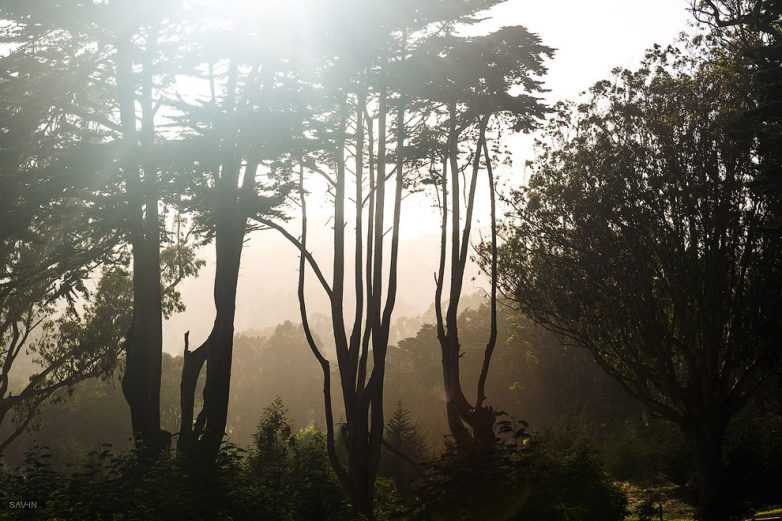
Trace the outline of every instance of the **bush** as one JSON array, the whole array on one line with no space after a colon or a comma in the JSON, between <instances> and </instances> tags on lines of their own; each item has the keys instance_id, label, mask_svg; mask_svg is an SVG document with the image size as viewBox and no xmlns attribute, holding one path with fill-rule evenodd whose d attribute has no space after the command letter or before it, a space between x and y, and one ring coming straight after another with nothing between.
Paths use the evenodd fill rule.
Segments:
<instances>
[{"instance_id":1,"label":"bush","mask_svg":"<svg viewBox=\"0 0 782 521\"><path fill-rule=\"evenodd\" d=\"M724 463L725 489L730 495L731 503L736 504L738 512L744 513L752 509L782 503L782 437L782 419L777 416L765 416L756 408L751 407L738 415L729 427L724 444Z\"/></svg>"},{"instance_id":2,"label":"bush","mask_svg":"<svg viewBox=\"0 0 782 521\"><path fill-rule=\"evenodd\" d=\"M654 521L657 517L659 513L659 508L651 498L646 498L637 506L634 512L637 518L637 521Z\"/></svg>"},{"instance_id":3,"label":"bush","mask_svg":"<svg viewBox=\"0 0 782 521\"><path fill-rule=\"evenodd\" d=\"M549 521L622 521L627 512L627 501L625 495L609 480L592 446L583 442L566 451L552 451L541 439L528 437L523 428L517 429L514 425L512 443L499 443L489 451L484 450L460 451L451 445L442 456L429 465L427 476L419 488L418 502L412 517L419 519L468 520L501 519L515 520L542 519Z\"/></svg>"},{"instance_id":4,"label":"bush","mask_svg":"<svg viewBox=\"0 0 782 521\"><path fill-rule=\"evenodd\" d=\"M647 425L628 420L612 427L607 435L600 443L599 447L608 472L616 480L637 482L659 482L662 478L682 488L694 480L695 467L689 450L677 426L667 422L655 421Z\"/></svg>"},{"instance_id":5,"label":"bush","mask_svg":"<svg viewBox=\"0 0 782 521\"><path fill-rule=\"evenodd\" d=\"M135 450L114 454L107 445L89 453L85 463L62 471L51 464L51 456L46 447L33 447L15 472L6 472L1 477L0 495L4 501L37 501L38 509L0 511L0 518L69 520L94 519L110 519L120 521L129 521L151 519L227 519L230 513L252 511L246 505L260 494L246 494L250 485L241 452L227 444L222 448L213 476L194 469L170 453L165 453L154 463L143 462ZM254 501L252 509L264 502Z\"/></svg>"},{"instance_id":6,"label":"bush","mask_svg":"<svg viewBox=\"0 0 782 521\"><path fill-rule=\"evenodd\" d=\"M265 409L254 437L255 447L249 458L250 466L259 485L263 489L272 491L272 501L279 506L280 511L274 519L308 520L349 519L349 506L329 462L324 435L312 427L293 433L287 411L279 397Z\"/></svg>"}]
</instances>

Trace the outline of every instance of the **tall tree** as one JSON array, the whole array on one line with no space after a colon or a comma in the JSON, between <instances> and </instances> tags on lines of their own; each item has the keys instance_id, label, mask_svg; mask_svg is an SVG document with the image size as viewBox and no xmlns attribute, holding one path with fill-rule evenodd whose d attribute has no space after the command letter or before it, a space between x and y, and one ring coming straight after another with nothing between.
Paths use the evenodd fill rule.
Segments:
<instances>
[{"instance_id":1,"label":"tall tree","mask_svg":"<svg viewBox=\"0 0 782 521\"><path fill-rule=\"evenodd\" d=\"M162 320L161 243L168 239L161 235L163 188L172 173L164 141L158 131L159 111L166 102L163 87L171 85L182 39L176 36L182 26L169 21L177 18L185 4L176 0L160 2L92 1L52 5L47 1L35 0L2 6L0 15L6 22L3 41L11 51L4 61L14 64L4 79L10 84L37 83L34 91L40 110L30 125L48 139L39 145L65 151L79 161L61 172L65 178L78 177L81 170L99 171L113 179L113 187L101 193L101 184L93 187L105 212L95 221L119 232L132 250L133 302L132 320L124 340L126 355L123 389L130 408L134 436L139 443L155 452L166 445L169 435L160 430L160 379L162 348ZM54 117L60 125L88 129L93 138L63 139L47 131ZM29 75L30 66L42 74L36 77Z\"/></svg>"},{"instance_id":2,"label":"tall tree","mask_svg":"<svg viewBox=\"0 0 782 521\"><path fill-rule=\"evenodd\" d=\"M492 259L488 271L491 281L490 299L491 323L474 404L469 402L463 391L460 374L461 349L458 332L458 310L469 252L479 174L483 163L487 176L490 213L491 257L495 257L497 245L495 178L488 140L495 135L498 141L503 129L530 130L545 111L541 102L530 94L542 91L539 77L545 73L544 58L553 54L552 49L542 45L539 38L522 27L507 27L489 35L463 38L450 35L433 39L419 48L411 63L417 85L413 92L441 107L443 123L441 129L422 134L423 140L415 145L430 158L430 174L426 180L436 187L442 217L439 266L436 274L435 309L438 339L441 345L443 377L449 426L453 439L462 450L473 446L490 447L494 441L494 410L486 405L485 386L497 336L496 262ZM445 289L446 265L448 277L447 310L443 311L443 297ZM468 176L469 185L462 188L460 178ZM450 226L450 256L448 232ZM524 92L516 95L520 87Z\"/></svg>"},{"instance_id":3,"label":"tall tree","mask_svg":"<svg viewBox=\"0 0 782 521\"><path fill-rule=\"evenodd\" d=\"M55 308L66 300L71 303L87 293L86 282L97 267L118 261L116 247L122 240L114 228L121 219L118 215L108 217L104 211L115 207L116 202L105 195L117 186L102 166L107 158L102 132L93 125L92 118L77 118L67 109L77 89L82 86L81 71L91 66L95 58L92 52L81 52L77 42L51 34L48 26L31 24L15 9L4 7L0 14L10 22L1 29L0 37L9 50L0 60L4 73L0 81L0 149L2 153L0 164L0 343L0 423L13 411L18 423L10 436L0 442L3 449L22 432L42 404L58 390L114 366L117 360L116 345L82 346L69 342L43 349L43 344L37 341L44 323L55 315ZM28 351L37 359L40 370L27 381L15 386L11 376ZM24 22L13 23L17 15Z\"/></svg>"},{"instance_id":4,"label":"tall tree","mask_svg":"<svg viewBox=\"0 0 782 521\"><path fill-rule=\"evenodd\" d=\"M384 4L346 0L328 6L334 13L318 19L330 29L319 50L325 54L320 82L323 106L312 120L311 141L303 144L298 158L300 176L299 197L302 227L299 239L273 220L261 219L262 224L279 231L299 249L299 301L304 330L312 350L323 370L328 452L331 463L349 497L356 515L374 519L374 486L380 462L384 428L383 391L391 319L396 297L402 196L409 172L419 167L419 161L408 153L405 143L422 128L429 113L411 102L406 89L412 79L401 80L400 74L412 74L405 64L413 47L445 27L472 19L473 14L498 2L492 1L466 2L457 6L435 2ZM340 386L346 421L343 433L347 447L346 463L337 456L331 393L331 366L310 329L305 290L305 274L308 267L314 272L329 299ZM328 282L317 260L307 249L307 195L304 185L306 173L325 179L334 205L332 279ZM353 254L353 292L349 295L355 303L352 324L345 321L347 252L351 239L345 235L346 222L354 219ZM345 205L351 188L355 206L352 213ZM387 190L393 190L393 208L386 209Z\"/></svg>"},{"instance_id":5,"label":"tall tree","mask_svg":"<svg viewBox=\"0 0 782 521\"><path fill-rule=\"evenodd\" d=\"M540 147L528 187L514 193L500 258L501 288L531 317L571 342L590 350L598 363L653 413L676 423L690 444L697 466L700 495L699 516L707 520L728 519L731 514L722 485L722 442L727 425L766 378L767 369L778 353L782 308L781 238L759 232L772 218L766 197L751 192L746 184L754 175L753 151L730 138L731 127L750 102L746 77L723 65L723 57L708 39L699 39L683 48L654 48L637 71L617 71L614 78L595 84L588 101L580 105L561 105Z\"/></svg>"},{"instance_id":6,"label":"tall tree","mask_svg":"<svg viewBox=\"0 0 782 521\"><path fill-rule=\"evenodd\" d=\"M281 217L276 207L283 203L290 187L287 181L293 136L300 132L302 103L299 99L298 81L301 64L289 54L294 49L280 41L289 37L273 17L250 17L240 11L224 12L221 4L215 14L224 24L223 32L212 34L207 41L232 42L227 45L215 45L202 49L201 60L205 63L210 91L205 101L185 109L183 122L194 134L192 140L201 150L193 159L197 178L206 182L193 184L193 210L198 212L208 236L214 238L216 266L214 285L215 320L208 338L192 352L186 350L181 383L181 401L182 413L178 448L184 451L197 446L208 462L214 462L225 433L228 412L237 288L243 246L248 230L248 218ZM203 407L193 422L194 395L198 378L205 362L206 368ZM255 42L264 37L268 45L260 48Z\"/></svg>"}]
</instances>

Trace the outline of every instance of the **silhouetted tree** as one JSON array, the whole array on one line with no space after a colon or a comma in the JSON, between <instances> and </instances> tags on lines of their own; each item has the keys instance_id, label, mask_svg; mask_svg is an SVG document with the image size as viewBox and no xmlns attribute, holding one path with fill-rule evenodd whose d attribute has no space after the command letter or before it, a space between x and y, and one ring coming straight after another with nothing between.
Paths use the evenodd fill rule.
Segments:
<instances>
[{"instance_id":1,"label":"silhouetted tree","mask_svg":"<svg viewBox=\"0 0 782 521\"><path fill-rule=\"evenodd\" d=\"M522 27L507 27L489 35L463 38L449 35L432 39L417 49L409 66L417 85L409 87L413 93L436 104L443 113L444 125L423 135L424 140L416 143L429 158L430 175L424 180L437 186L437 194L442 216L439 266L436 274L435 310L438 338L441 344L443 377L450 432L459 447L481 446L490 447L494 441L494 409L485 404L485 385L497 337L496 264L493 260L487 270L491 280L490 300L491 324L474 404L468 401L462 388L460 370L461 349L458 333L458 310L468 256L478 178L483 163L487 172L492 252L497 248L496 223L495 182L488 140L509 126L518 131L531 129L544 112L544 106L531 94L542 90L538 77L545 73L543 59L554 51L541 44L539 38ZM447 310L442 311L447 264L449 287ZM469 169L469 187L461 187L460 179ZM450 257L448 253L448 229L450 223ZM526 92L520 94L510 93L520 87ZM460 159L466 156L464 166L459 165ZM493 117L496 121L494 127L489 126Z\"/></svg>"},{"instance_id":2,"label":"silhouetted tree","mask_svg":"<svg viewBox=\"0 0 782 521\"><path fill-rule=\"evenodd\" d=\"M0 376L0 424L11 411L15 422L14 429L0 441L0 453L23 432L38 413L41 406L61 389L71 388L78 382L98 376L103 377L110 376L117 365L124 329L129 322L129 278L122 271L108 271L102 277L95 294L93 303L89 304L81 316L71 304L63 315L55 321L48 318L53 312L53 304L36 302L30 304L24 316L11 323L9 332L3 336L3 364ZM19 354L23 349L33 356L34 362L41 368L29 377L28 381L19 389L9 386L9 375Z\"/></svg>"},{"instance_id":3,"label":"silhouetted tree","mask_svg":"<svg viewBox=\"0 0 782 521\"><path fill-rule=\"evenodd\" d=\"M300 64L291 58L294 48L279 41L291 36L282 32L280 22L272 16L248 16L240 10L233 11L230 4L214 14L221 21L220 30L210 36L210 40L232 42L226 46L208 46L202 41L198 61L205 63L210 92L204 101L184 107L182 121L193 132L192 143L200 148L193 166L197 179L191 186L193 202L190 208L198 213L205 235L214 239L216 266L214 286L215 320L208 338L196 349L189 351L186 347L181 386L182 415L178 448L182 450L197 446L207 461L215 462L226 428L229 402L237 286L243 246L249 227L249 218L280 216L276 209L285 199L289 186L286 180L293 135L300 132L301 112L306 105L299 99L298 76ZM206 366L203 406L193 423L194 394L198 377L205 362ZM260 48L252 43L264 38L269 46Z\"/></svg>"},{"instance_id":4,"label":"silhouetted tree","mask_svg":"<svg viewBox=\"0 0 782 521\"><path fill-rule=\"evenodd\" d=\"M747 141L757 140L758 160L755 187L776 196L777 228L782 226L781 204L782 200L782 86L782 3L778 0L693 0L691 8L696 19L705 24L722 29L722 45L737 57L736 64L751 78L750 103L734 128L733 134L738 138Z\"/></svg>"},{"instance_id":5,"label":"silhouetted tree","mask_svg":"<svg viewBox=\"0 0 782 521\"><path fill-rule=\"evenodd\" d=\"M752 148L738 145L729 136L731 125L749 104L746 77L725 66L708 39L697 38L684 48L653 48L638 71L619 70L613 79L596 83L587 102L577 106L561 104L543 141L528 187L513 193L500 266L501 287L528 315L576 345L589 349L598 363L655 414L675 422L688 441L697 464L700 495L699 515L706 520L726 519L731 515L722 490L722 442L727 424L761 385L778 349L782 311L780 238L759 232L771 219L766 197L752 193L746 185L754 174Z\"/></svg>"},{"instance_id":6,"label":"silhouetted tree","mask_svg":"<svg viewBox=\"0 0 782 521\"><path fill-rule=\"evenodd\" d=\"M124 340L126 356L123 387L130 409L134 434L138 442L155 452L166 444L170 435L160 429L160 375L162 351L162 320L161 243L168 240L161 232L165 182L171 179L171 142L161 138L156 119L167 100L162 89L172 83L182 43L179 24L164 23L179 16L183 3L176 0L133 2L84 2L52 5L38 0L0 7L0 16L5 20L3 40L11 52L3 58L9 73L3 80L9 85L27 87L33 95L38 111L27 114L33 118L25 128L38 129L48 139L37 144L49 150L64 150L71 163L52 164L66 179L80 176L82 170L98 172L111 178L112 188L102 191L105 184L92 185L93 199L100 202L106 213L96 212L95 223L120 233L132 251L133 316ZM89 139L69 139L45 131L53 126L88 131ZM37 70L35 76L27 70L32 66ZM10 98L20 105L20 97Z\"/></svg>"},{"instance_id":7,"label":"silhouetted tree","mask_svg":"<svg viewBox=\"0 0 782 521\"><path fill-rule=\"evenodd\" d=\"M81 52L80 43L50 32L52 27L44 23L37 25L25 18L27 11L36 9L32 5L0 7L0 15L9 22L0 31L0 37L7 49L0 61L5 72L0 82L0 148L2 152L0 163L0 385L0 422L12 408L17 410L20 428L12 437L18 435L41 404L54 392L98 371L87 359L98 352L69 343L50 350L39 358L40 371L29 381L17 389L8 377L20 364L40 334L40 325L55 315L54 310L66 300L70 303L87 293L86 282L97 267L118 262L120 256L115 249L122 239L115 228L122 218L105 210L115 209L116 199L107 194L117 187L116 180L106 174L107 145L102 144L103 136L91 117L77 118L70 109L77 89L85 86L79 72L94 63L94 52Z\"/></svg>"},{"instance_id":8,"label":"silhouetted tree","mask_svg":"<svg viewBox=\"0 0 782 521\"><path fill-rule=\"evenodd\" d=\"M405 65L413 48L454 23L474 21L473 14L498 2L492 0L468 2L456 6L432 2L406 2L389 5L359 3L352 0L329 6L343 18L327 24L340 30L327 34L321 50L324 54L322 116L312 119L312 141L302 145L299 160L302 233L298 240L279 224L264 218L260 222L283 233L300 250L299 299L304 330L312 350L323 369L328 448L332 465L349 495L355 513L373 519L374 486L380 461L384 427L383 398L386 356L396 293L402 194L410 173L420 167L420 158L404 145L425 128L425 120L431 111L422 109L409 91L417 72ZM330 300L332 325L346 420L347 463L342 464L335 449L329 362L310 331L304 288L305 269L310 266ZM326 178L334 207L334 246L332 280L328 282L317 262L307 250L307 222L304 171ZM348 217L345 201L351 183L354 188L355 219L353 295L356 303L352 328L345 325L346 222ZM390 229L386 229L386 188L393 176L393 208ZM390 252L385 252L385 234L390 233ZM346 151L354 156L355 164L351 172ZM387 276L387 290L382 291Z\"/></svg>"}]
</instances>

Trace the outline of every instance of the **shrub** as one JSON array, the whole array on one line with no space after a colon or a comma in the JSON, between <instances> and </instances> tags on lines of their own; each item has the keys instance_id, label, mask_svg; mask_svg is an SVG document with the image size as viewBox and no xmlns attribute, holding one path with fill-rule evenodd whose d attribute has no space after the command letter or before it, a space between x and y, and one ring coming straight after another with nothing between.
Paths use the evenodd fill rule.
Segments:
<instances>
[{"instance_id":1,"label":"shrub","mask_svg":"<svg viewBox=\"0 0 782 521\"><path fill-rule=\"evenodd\" d=\"M427 475L418 490L418 501L413 516L419 519L467 520L504 519L512 520L543 519L550 521L622 521L627 512L627 501L624 495L608 478L594 450L589 444L582 442L565 451L552 451L541 439L527 436L524 427L513 426L509 431L506 421L500 423L500 429L512 433L510 442L499 442L490 450L458 451L452 446L439 458L429 465Z\"/></svg>"}]
</instances>

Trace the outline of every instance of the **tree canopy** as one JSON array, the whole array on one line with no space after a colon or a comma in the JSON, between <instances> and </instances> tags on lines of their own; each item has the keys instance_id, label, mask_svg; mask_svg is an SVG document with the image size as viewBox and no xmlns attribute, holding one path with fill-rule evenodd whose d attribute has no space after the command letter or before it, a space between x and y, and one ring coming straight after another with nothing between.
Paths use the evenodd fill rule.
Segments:
<instances>
[{"instance_id":1,"label":"tree canopy","mask_svg":"<svg viewBox=\"0 0 782 521\"><path fill-rule=\"evenodd\" d=\"M584 104L559 106L540 148L528 186L512 194L500 264L501 288L530 316L569 341L590 350L599 364L655 413L676 422L691 441L700 466L703 516L716 520L721 514L719 474L721 440L728 421L743 407L776 362L780 329L780 237L762 232L774 218L767 198L747 188L754 175L751 147L732 138L731 127L747 107L749 86L708 39L696 38L681 45L652 49L639 70L617 70L613 79L596 83Z\"/></svg>"}]
</instances>

